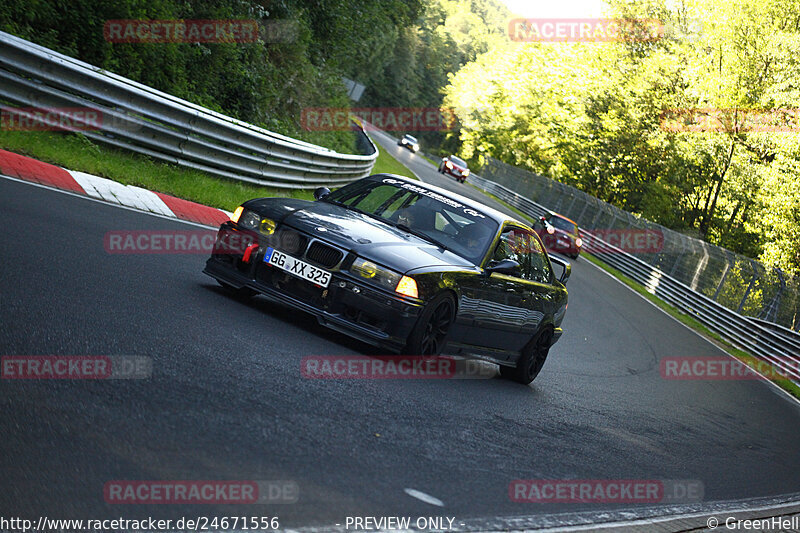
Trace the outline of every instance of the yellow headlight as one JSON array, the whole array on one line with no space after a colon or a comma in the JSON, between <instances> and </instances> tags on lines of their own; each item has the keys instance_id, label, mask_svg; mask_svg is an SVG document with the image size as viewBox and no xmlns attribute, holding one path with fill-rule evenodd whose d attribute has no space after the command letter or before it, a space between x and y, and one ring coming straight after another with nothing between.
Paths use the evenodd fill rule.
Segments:
<instances>
[{"instance_id":1,"label":"yellow headlight","mask_svg":"<svg viewBox=\"0 0 800 533\"><path fill-rule=\"evenodd\" d=\"M243 212L244 208L242 206L238 206L229 220L233 221L234 223L238 223L240 217Z\"/></svg>"},{"instance_id":2,"label":"yellow headlight","mask_svg":"<svg viewBox=\"0 0 800 533\"><path fill-rule=\"evenodd\" d=\"M418 298L418 289L415 280L407 276L403 276L399 282L395 290L397 293L414 298Z\"/></svg>"},{"instance_id":3,"label":"yellow headlight","mask_svg":"<svg viewBox=\"0 0 800 533\"><path fill-rule=\"evenodd\" d=\"M363 260L358 260L353 264L352 269L354 270L360 275L365 278L369 279L375 277L377 273L377 265L371 262Z\"/></svg>"}]
</instances>

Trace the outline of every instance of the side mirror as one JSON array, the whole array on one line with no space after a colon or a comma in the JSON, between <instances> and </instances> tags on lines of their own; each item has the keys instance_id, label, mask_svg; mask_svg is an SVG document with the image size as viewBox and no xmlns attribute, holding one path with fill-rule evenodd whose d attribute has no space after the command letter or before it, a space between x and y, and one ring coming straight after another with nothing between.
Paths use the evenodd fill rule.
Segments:
<instances>
[{"instance_id":1,"label":"side mirror","mask_svg":"<svg viewBox=\"0 0 800 533\"><path fill-rule=\"evenodd\" d=\"M541 216L540 219L541 222L546 223L547 221L547 220L546 216Z\"/></svg>"},{"instance_id":2,"label":"side mirror","mask_svg":"<svg viewBox=\"0 0 800 533\"><path fill-rule=\"evenodd\" d=\"M566 285L569 278L571 274L571 263L567 261L552 255L547 254L552 264L560 266L563 270L560 276L558 276L558 280L563 284Z\"/></svg>"},{"instance_id":3,"label":"side mirror","mask_svg":"<svg viewBox=\"0 0 800 533\"><path fill-rule=\"evenodd\" d=\"M316 189L315 188L313 195L315 199L315 200L319 200L325 197L330 194L331 190L326 187L320 187Z\"/></svg>"},{"instance_id":4,"label":"side mirror","mask_svg":"<svg viewBox=\"0 0 800 533\"><path fill-rule=\"evenodd\" d=\"M498 273L510 275L519 275L521 268L520 264L516 261L512 259L504 259L498 262L494 262L490 263L485 270L490 275L493 273Z\"/></svg>"}]
</instances>

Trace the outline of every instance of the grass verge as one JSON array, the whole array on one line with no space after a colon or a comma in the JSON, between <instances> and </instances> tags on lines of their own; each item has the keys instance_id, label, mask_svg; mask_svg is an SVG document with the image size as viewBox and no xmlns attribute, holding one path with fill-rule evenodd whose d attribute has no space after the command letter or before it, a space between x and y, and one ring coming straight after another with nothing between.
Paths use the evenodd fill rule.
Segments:
<instances>
[{"instance_id":1,"label":"grass verge","mask_svg":"<svg viewBox=\"0 0 800 533\"><path fill-rule=\"evenodd\" d=\"M136 186L172 195L199 203L232 211L243 202L253 198L274 196L313 200L312 190L296 190L267 187L216 177L200 171L156 161L149 158L93 142L81 134L69 134L54 132L21 132L0 130L0 148L73 170L80 171L110 179L123 184ZM385 151L381 151L372 173L393 173L416 179L412 172Z\"/></svg>"},{"instance_id":2,"label":"grass verge","mask_svg":"<svg viewBox=\"0 0 800 533\"><path fill-rule=\"evenodd\" d=\"M755 369L764 368L765 362L749 353L734 346L728 341L715 332L712 331L696 319L647 291L644 287L618 270L604 263L595 257L585 253L582 257L610 274L685 325L709 339L748 366ZM800 387L787 378L770 377L769 379L793 396L800 399ZM476 189L504 205L528 222L533 223L534 219L495 196L482 190L474 185L470 184ZM773 376L778 376L782 373L771 364L768 372Z\"/></svg>"},{"instance_id":3,"label":"grass verge","mask_svg":"<svg viewBox=\"0 0 800 533\"><path fill-rule=\"evenodd\" d=\"M114 180L118 182L164 193L218 208L232 210L246 200L257 197L274 196L313 199L312 191L306 190L293 190L273 188L218 178L199 171L159 162L146 157L94 143L83 135L51 132L28 132L0 131L0 148L29 156L42 161Z\"/></svg>"}]
</instances>

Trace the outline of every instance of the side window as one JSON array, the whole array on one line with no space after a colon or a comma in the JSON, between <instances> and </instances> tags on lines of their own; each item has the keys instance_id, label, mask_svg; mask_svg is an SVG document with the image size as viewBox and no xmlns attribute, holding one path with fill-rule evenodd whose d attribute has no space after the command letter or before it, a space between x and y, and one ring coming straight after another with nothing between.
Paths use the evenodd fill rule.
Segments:
<instances>
[{"instance_id":1,"label":"side window","mask_svg":"<svg viewBox=\"0 0 800 533\"><path fill-rule=\"evenodd\" d=\"M550 283L553 278L552 270L544 248L541 244L539 238L534 235L529 235L530 242L529 251L529 267L526 278L527 279L541 283Z\"/></svg>"},{"instance_id":2,"label":"side window","mask_svg":"<svg viewBox=\"0 0 800 533\"><path fill-rule=\"evenodd\" d=\"M520 277L525 278L525 274L529 264L527 250L529 246L529 237L526 232L514 228L507 231L503 232L492 257L493 261L498 262L508 258L516 261L521 265Z\"/></svg>"},{"instance_id":3,"label":"side window","mask_svg":"<svg viewBox=\"0 0 800 533\"><path fill-rule=\"evenodd\" d=\"M492 258L495 262L505 259L512 259L518 262L521 267L519 277L524 279L541 283L550 283L552 279L552 272L545 250L537 236L526 231L517 229L513 229L503 233Z\"/></svg>"}]
</instances>

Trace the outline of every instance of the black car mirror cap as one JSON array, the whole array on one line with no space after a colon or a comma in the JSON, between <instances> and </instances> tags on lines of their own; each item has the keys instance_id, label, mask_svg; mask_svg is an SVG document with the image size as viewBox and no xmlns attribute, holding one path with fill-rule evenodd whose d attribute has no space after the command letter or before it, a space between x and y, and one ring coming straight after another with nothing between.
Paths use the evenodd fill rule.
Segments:
<instances>
[{"instance_id":1,"label":"black car mirror cap","mask_svg":"<svg viewBox=\"0 0 800 533\"><path fill-rule=\"evenodd\" d=\"M331 192L329 188L325 187L320 187L316 189L315 188L313 195L315 199L315 200L319 200L329 195L330 193Z\"/></svg>"},{"instance_id":2,"label":"black car mirror cap","mask_svg":"<svg viewBox=\"0 0 800 533\"><path fill-rule=\"evenodd\" d=\"M558 281L565 285L567 284L567 282L571 275L571 264L570 262L549 254L548 253L552 265L553 264L560 265L563 269L562 275L558 277Z\"/></svg>"},{"instance_id":3,"label":"black car mirror cap","mask_svg":"<svg viewBox=\"0 0 800 533\"><path fill-rule=\"evenodd\" d=\"M493 262L488 265L485 270L488 274L497 273L511 275L518 275L521 270L521 265L516 260L510 259L504 259L498 262Z\"/></svg>"}]
</instances>

